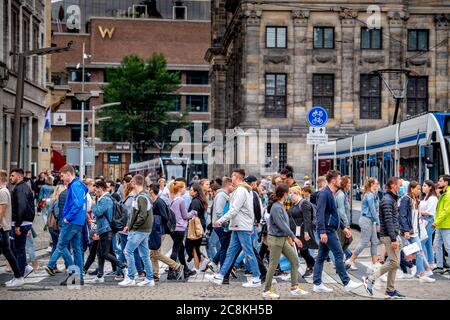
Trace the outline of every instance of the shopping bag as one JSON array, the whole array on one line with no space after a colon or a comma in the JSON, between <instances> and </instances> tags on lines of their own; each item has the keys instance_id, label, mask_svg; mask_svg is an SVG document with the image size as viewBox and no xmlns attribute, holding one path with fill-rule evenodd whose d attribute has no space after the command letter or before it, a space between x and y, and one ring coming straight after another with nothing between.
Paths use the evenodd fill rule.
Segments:
<instances>
[{"instance_id":1,"label":"shopping bag","mask_svg":"<svg viewBox=\"0 0 450 320\"><path fill-rule=\"evenodd\" d=\"M405 256L409 256L414 254L415 253L419 252L421 249L417 242L413 243L403 247L402 250L405 255Z\"/></svg>"},{"instance_id":2,"label":"shopping bag","mask_svg":"<svg viewBox=\"0 0 450 320\"><path fill-rule=\"evenodd\" d=\"M428 223L429 222L423 219L420 219L419 222L419 229L420 239L422 240L426 240L428 237L427 230L426 232L426 227Z\"/></svg>"}]
</instances>

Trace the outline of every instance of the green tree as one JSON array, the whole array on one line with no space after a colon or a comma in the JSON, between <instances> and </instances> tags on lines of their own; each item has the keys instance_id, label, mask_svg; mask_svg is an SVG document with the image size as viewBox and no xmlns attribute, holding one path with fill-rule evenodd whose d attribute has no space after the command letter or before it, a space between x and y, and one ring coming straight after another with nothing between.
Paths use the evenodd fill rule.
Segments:
<instances>
[{"instance_id":1,"label":"green tree","mask_svg":"<svg viewBox=\"0 0 450 320\"><path fill-rule=\"evenodd\" d=\"M165 146L167 149L170 145L171 132L167 132L167 127L185 127L188 123L185 119L186 114L173 115L168 113L176 103L177 95L176 91L181 82L178 74L167 70L165 57L161 54L154 54L145 61L136 55L131 55L124 58L120 67L107 70L108 85L104 86L104 102L122 102L119 106L100 109L99 116L111 118L101 123L103 138L108 141L127 141L132 143L141 162L145 152L151 145Z\"/></svg>"}]
</instances>

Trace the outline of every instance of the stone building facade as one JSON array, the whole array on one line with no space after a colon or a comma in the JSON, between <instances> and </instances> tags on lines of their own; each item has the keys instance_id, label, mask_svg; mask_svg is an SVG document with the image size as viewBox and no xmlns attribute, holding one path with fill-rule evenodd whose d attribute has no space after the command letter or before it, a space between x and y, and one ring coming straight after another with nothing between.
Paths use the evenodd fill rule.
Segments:
<instances>
[{"instance_id":1,"label":"stone building facade","mask_svg":"<svg viewBox=\"0 0 450 320\"><path fill-rule=\"evenodd\" d=\"M18 64L18 53L41 48L46 45L46 29L48 25L46 19L49 13L46 9L50 7L50 0L5 0L0 2L0 61L2 78L8 74L8 80L3 82L4 87L0 87L0 169L11 170L12 144L14 126L14 118ZM43 161L49 153L43 140L45 120L46 100L46 58L41 56L26 57L26 64L23 108L21 112L20 162L14 165L33 172L35 174L42 170L49 169L50 162Z\"/></svg>"},{"instance_id":2,"label":"stone building facade","mask_svg":"<svg viewBox=\"0 0 450 320\"><path fill-rule=\"evenodd\" d=\"M354 0L337 3L333 1L260 1L256 4L235 0L213 0L211 6L212 20L211 46L204 57L210 62L212 101L212 127L223 131L228 128L279 129L279 152L275 155L264 141L247 149L246 153L257 152L266 156L258 165L243 165L249 173L261 174L269 162L278 156L279 167L286 163L293 165L297 177L312 173L312 147L306 144L307 127L306 112L314 105L323 105L329 112L330 118L326 126L329 139L335 139L368 131L392 124L396 102L379 77L369 76L372 71L389 68L411 69L414 76L409 78L406 99L402 102L398 122L424 112L449 110L449 43L450 1L382 1L375 7L368 8L367 2ZM229 173L235 163L210 164L210 173L215 174ZM405 81L393 73L386 81L392 86L398 89ZM376 29L366 29L376 16L380 24ZM226 153L231 151L224 146Z\"/></svg>"}]
</instances>

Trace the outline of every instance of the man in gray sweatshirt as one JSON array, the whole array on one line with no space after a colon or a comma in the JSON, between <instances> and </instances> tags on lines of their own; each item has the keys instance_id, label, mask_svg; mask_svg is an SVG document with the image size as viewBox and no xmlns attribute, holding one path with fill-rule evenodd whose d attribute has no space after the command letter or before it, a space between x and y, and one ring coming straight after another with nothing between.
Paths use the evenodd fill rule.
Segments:
<instances>
[{"instance_id":1,"label":"man in gray sweatshirt","mask_svg":"<svg viewBox=\"0 0 450 320\"><path fill-rule=\"evenodd\" d=\"M255 255L253 249L251 235L253 228L254 221L253 202L253 194L250 186L244 182L245 172L243 169L234 169L232 175L232 182L235 189L230 198L230 208L228 212L224 214L221 218L214 222L213 226L216 228L220 227L222 224L229 221L229 227L232 232L229 248L228 248L225 261L221 267L220 272L213 277L211 281L218 284L222 284L224 276L231 266L238 251L242 249L250 266L253 276L251 281L243 284L243 287L256 288L261 286L260 273Z\"/></svg>"}]
</instances>

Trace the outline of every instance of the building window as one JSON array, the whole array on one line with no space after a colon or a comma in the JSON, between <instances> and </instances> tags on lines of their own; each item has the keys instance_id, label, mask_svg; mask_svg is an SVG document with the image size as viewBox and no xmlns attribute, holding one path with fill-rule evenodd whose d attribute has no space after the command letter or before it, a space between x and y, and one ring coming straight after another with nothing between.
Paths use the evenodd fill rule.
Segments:
<instances>
[{"instance_id":1,"label":"building window","mask_svg":"<svg viewBox=\"0 0 450 320\"><path fill-rule=\"evenodd\" d=\"M286 166L287 162L287 143L279 143L278 146L278 155L276 151L277 150L272 150L272 144L267 142L266 147L266 157L272 161L277 159L278 161L278 169L280 170ZM269 167L274 163L272 162L273 163L268 163Z\"/></svg>"},{"instance_id":2,"label":"building window","mask_svg":"<svg viewBox=\"0 0 450 320\"><path fill-rule=\"evenodd\" d=\"M332 49L334 48L334 28L332 27L314 27L314 43L313 45L315 49L319 49L323 48Z\"/></svg>"},{"instance_id":3,"label":"building window","mask_svg":"<svg viewBox=\"0 0 450 320\"><path fill-rule=\"evenodd\" d=\"M40 37L39 30L39 26L35 19L35 23L33 25L33 50L35 50L39 48L39 43ZM32 56L33 62L33 77L35 82L38 83L40 82L39 75L39 58L38 56L34 56L33 58Z\"/></svg>"},{"instance_id":4,"label":"building window","mask_svg":"<svg viewBox=\"0 0 450 320\"><path fill-rule=\"evenodd\" d=\"M82 102L78 100L74 97L71 97L71 109L74 110L82 110ZM85 107L84 105L85 110L89 110L90 104L90 100L87 100L85 103Z\"/></svg>"},{"instance_id":5,"label":"building window","mask_svg":"<svg viewBox=\"0 0 450 320\"><path fill-rule=\"evenodd\" d=\"M172 112L180 112L181 110L181 96L177 95L175 98L175 100L173 106L170 110Z\"/></svg>"},{"instance_id":6,"label":"building window","mask_svg":"<svg viewBox=\"0 0 450 320\"><path fill-rule=\"evenodd\" d=\"M186 74L186 83L192 85L207 85L208 83L208 79L209 75L208 71L187 71Z\"/></svg>"},{"instance_id":7,"label":"building window","mask_svg":"<svg viewBox=\"0 0 450 320\"><path fill-rule=\"evenodd\" d=\"M3 36L2 34L3 40L3 57L1 57L3 62L4 61L7 65L9 59L8 44L9 39L8 33L9 35L9 7L4 5L3 6Z\"/></svg>"},{"instance_id":8,"label":"building window","mask_svg":"<svg viewBox=\"0 0 450 320\"><path fill-rule=\"evenodd\" d=\"M428 77L420 76L416 76L414 77L409 77L407 87L407 116L412 116L420 114L428 111Z\"/></svg>"},{"instance_id":9,"label":"building window","mask_svg":"<svg viewBox=\"0 0 450 320\"><path fill-rule=\"evenodd\" d=\"M187 7L185 6L183 6L183 1L175 1L175 5L173 7L173 19L180 20L186 20L187 18Z\"/></svg>"},{"instance_id":10,"label":"building window","mask_svg":"<svg viewBox=\"0 0 450 320\"><path fill-rule=\"evenodd\" d=\"M186 95L186 105L190 113L191 112L208 112L208 96L207 96L188 95L187 97Z\"/></svg>"},{"instance_id":11,"label":"building window","mask_svg":"<svg viewBox=\"0 0 450 320\"><path fill-rule=\"evenodd\" d=\"M194 137L194 133L195 127L201 127L202 133L201 131L202 136L208 130L209 124L210 123L200 122L191 122L187 129L192 137Z\"/></svg>"},{"instance_id":12,"label":"building window","mask_svg":"<svg viewBox=\"0 0 450 320\"><path fill-rule=\"evenodd\" d=\"M71 141L80 141L81 129L81 125L70 125L71 129Z\"/></svg>"},{"instance_id":13,"label":"building window","mask_svg":"<svg viewBox=\"0 0 450 320\"><path fill-rule=\"evenodd\" d=\"M287 40L287 28L285 27L266 27L266 48L286 48Z\"/></svg>"},{"instance_id":14,"label":"building window","mask_svg":"<svg viewBox=\"0 0 450 320\"><path fill-rule=\"evenodd\" d=\"M381 29L369 29L365 27L361 28L361 49L381 49L382 47Z\"/></svg>"},{"instance_id":15,"label":"building window","mask_svg":"<svg viewBox=\"0 0 450 320\"><path fill-rule=\"evenodd\" d=\"M75 82L82 82L82 70L71 70L70 73L70 81ZM84 75L84 82L90 82L91 78L91 74L85 70Z\"/></svg>"},{"instance_id":16,"label":"building window","mask_svg":"<svg viewBox=\"0 0 450 320\"><path fill-rule=\"evenodd\" d=\"M286 117L287 112L286 109L286 74L266 74L265 81L265 116L267 117L282 118Z\"/></svg>"},{"instance_id":17,"label":"building window","mask_svg":"<svg viewBox=\"0 0 450 320\"><path fill-rule=\"evenodd\" d=\"M313 74L313 88L312 92L313 98L313 106L322 106L328 113L329 118L334 118L334 74Z\"/></svg>"},{"instance_id":18,"label":"building window","mask_svg":"<svg viewBox=\"0 0 450 320\"><path fill-rule=\"evenodd\" d=\"M408 30L408 51L428 51L429 31L427 30Z\"/></svg>"},{"instance_id":19,"label":"building window","mask_svg":"<svg viewBox=\"0 0 450 320\"><path fill-rule=\"evenodd\" d=\"M18 62L17 55L20 51L19 42L20 35L19 14L19 10L14 6L12 6L11 13L11 45L12 69L17 72L18 70Z\"/></svg>"},{"instance_id":20,"label":"building window","mask_svg":"<svg viewBox=\"0 0 450 320\"><path fill-rule=\"evenodd\" d=\"M377 75L361 74L360 79L360 119L381 119L381 78Z\"/></svg>"}]
</instances>

